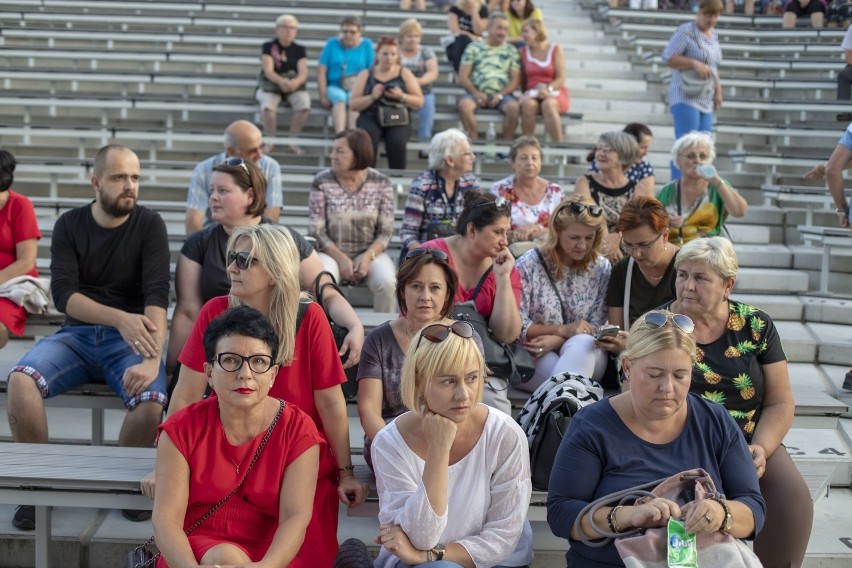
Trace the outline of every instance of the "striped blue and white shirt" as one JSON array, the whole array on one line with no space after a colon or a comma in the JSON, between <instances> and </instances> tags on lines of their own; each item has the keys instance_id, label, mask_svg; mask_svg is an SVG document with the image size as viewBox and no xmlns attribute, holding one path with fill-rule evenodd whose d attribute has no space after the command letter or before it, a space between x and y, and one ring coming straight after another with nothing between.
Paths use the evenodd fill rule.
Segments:
<instances>
[{"instance_id":1,"label":"striped blue and white shirt","mask_svg":"<svg viewBox=\"0 0 852 568\"><path fill-rule=\"evenodd\" d=\"M711 67L718 76L718 68L722 60L722 54L717 33L714 28L710 37L706 36L693 21L682 24L676 30L662 54L662 62L667 65L670 58L679 55L699 60ZM691 96L681 92L681 70L673 70L671 82L669 88L669 105L684 104L692 106L705 113L711 113L714 109L714 93L710 93L704 96Z\"/></svg>"}]
</instances>

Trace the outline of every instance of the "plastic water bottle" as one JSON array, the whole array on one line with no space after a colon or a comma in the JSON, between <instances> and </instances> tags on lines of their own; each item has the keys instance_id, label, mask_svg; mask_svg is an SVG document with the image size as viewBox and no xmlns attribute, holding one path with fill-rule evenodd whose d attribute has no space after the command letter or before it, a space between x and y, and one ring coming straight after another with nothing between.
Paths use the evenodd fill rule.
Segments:
<instances>
[{"instance_id":1,"label":"plastic water bottle","mask_svg":"<svg viewBox=\"0 0 852 568\"><path fill-rule=\"evenodd\" d=\"M696 167L696 173L700 176L708 180L713 179L716 175L717 172L714 166L707 164L702 164Z\"/></svg>"},{"instance_id":2,"label":"plastic water bottle","mask_svg":"<svg viewBox=\"0 0 852 568\"><path fill-rule=\"evenodd\" d=\"M489 122L488 127L486 134L486 141L487 141L485 153L485 158L493 160L496 156L496 130L494 122Z\"/></svg>"}]
</instances>

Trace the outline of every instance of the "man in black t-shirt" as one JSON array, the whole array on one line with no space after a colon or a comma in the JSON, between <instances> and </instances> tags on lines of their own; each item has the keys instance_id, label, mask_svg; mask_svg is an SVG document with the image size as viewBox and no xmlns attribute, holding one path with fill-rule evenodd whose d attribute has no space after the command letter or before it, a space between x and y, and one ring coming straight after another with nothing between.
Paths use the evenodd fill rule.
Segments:
<instances>
[{"instance_id":1,"label":"man in black t-shirt","mask_svg":"<svg viewBox=\"0 0 852 568\"><path fill-rule=\"evenodd\" d=\"M7 413L14 442L48 443L48 430L43 400L90 382L105 382L121 397L128 411L119 435L119 446L152 447L167 398L162 349L167 330L166 313L169 301L170 257L166 227L158 214L137 204L140 173L139 161L135 153L123 146L108 145L95 156L92 181L96 199L90 204L64 213L55 224L51 245L51 290L57 308L66 315L65 326L54 335L42 338L9 373ZM13 522L17 528L34 529L34 508L22 506L17 509ZM142 520L145 516L133 510L124 513L133 520Z\"/></svg>"},{"instance_id":2,"label":"man in black t-shirt","mask_svg":"<svg viewBox=\"0 0 852 568\"><path fill-rule=\"evenodd\" d=\"M310 96L305 88L308 76L307 57L305 47L294 42L297 32L298 22L293 15L283 15L276 19L276 38L263 44L261 58L261 68L256 96L259 104L264 133L268 136L275 136L277 127L277 109L283 98L292 109L289 133L291 137L297 136L304 128L311 106ZM288 150L297 154L304 154L303 150L297 145L289 145ZM264 149L268 153L275 149L271 143Z\"/></svg>"}]
</instances>

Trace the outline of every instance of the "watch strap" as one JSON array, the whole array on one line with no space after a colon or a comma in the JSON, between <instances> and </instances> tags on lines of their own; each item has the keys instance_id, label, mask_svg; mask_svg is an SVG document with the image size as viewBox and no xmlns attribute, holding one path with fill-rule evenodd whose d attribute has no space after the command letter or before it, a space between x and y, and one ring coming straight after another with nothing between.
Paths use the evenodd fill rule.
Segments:
<instances>
[{"instance_id":1,"label":"watch strap","mask_svg":"<svg viewBox=\"0 0 852 568\"><path fill-rule=\"evenodd\" d=\"M725 515L722 525L719 529L725 533L729 532L732 526L733 522L731 511L728 505L725 500L719 497L715 496L710 498L715 501L721 505L724 511Z\"/></svg>"}]
</instances>

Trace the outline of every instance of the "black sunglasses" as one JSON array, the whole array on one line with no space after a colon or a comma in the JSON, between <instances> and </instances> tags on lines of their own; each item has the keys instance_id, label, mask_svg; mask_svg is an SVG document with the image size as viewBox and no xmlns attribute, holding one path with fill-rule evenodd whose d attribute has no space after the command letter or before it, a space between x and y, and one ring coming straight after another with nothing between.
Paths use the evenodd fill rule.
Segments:
<instances>
[{"instance_id":1,"label":"black sunglasses","mask_svg":"<svg viewBox=\"0 0 852 568\"><path fill-rule=\"evenodd\" d=\"M440 343L447 339L451 332L463 338L468 339L473 337L474 328L470 323L462 321L457 321L449 325L443 324L433 324L426 327L421 331L415 351L419 346L423 338L433 343Z\"/></svg>"},{"instance_id":2,"label":"black sunglasses","mask_svg":"<svg viewBox=\"0 0 852 568\"><path fill-rule=\"evenodd\" d=\"M216 355L216 360L222 369L228 372L237 372L246 362L251 371L257 374L262 374L267 372L274 364L272 356L261 354L256 354L248 356L243 356L239 354L230 352L223 352Z\"/></svg>"},{"instance_id":3,"label":"black sunglasses","mask_svg":"<svg viewBox=\"0 0 852 568\"><path fill-rule=\"evenodd\" d=\"M663 327L670 319L675 326L685 333L692 333L695 327L693 321L687 316L680 314L669 314L662 312L649 312L644 317L643 322L649 327L656 329Z\"/></svg>"},{"instance_id":4,"label":"black sunglasses","mask_svg":"<svg viewBox=\"0 0 852 568\"><path fill-rule=\"evenodd\" d=\"M497 195L494 201L485 201L477 204L472 207L471 206L471 210L475 209L479 207L491 206L492 205L496 207L498 211L506 215L511 214L511 202L503 197Z\"/></svg>"},{"instance_id":5,"label":"black sunglasses","mask_svg":"<svg viewBox=\"0 0 852 568\"><path fill-rule=\"evenodd\" d=\"M250 176L250 172L248 168L244 159L236 157L226 159L222 164L235 168L239 167L242 168L245 173Z\"/></svg>"},{"instance_id":6,"label":"black sunglasses","mask_svg":"<svg viewBox=\"0 0 852 568\"><path fill-rule=\"evenodd\" d=\"M447 253L437 249L419 247L411 249L406 253L405 257L406 261L407 259L416 258L428 254L434 258L440 260L447 261L448 257Z\"/></svg>"},{"instance_id":7,"label":"black sunglasses","mask_svg":"<svg viewBox=\"0 0 852 568\"><path fill-rule=\"evenodd\" d=\"M567 205L573 213L577 214L581 214L585 211L588 211L589 215L593 217L599 217L602 215L603 211L602 207L595 205L587 205L582 203L576 202L571 202Z\"/></svg>"},{"instance_id":8,"label":"black sunglasses","mask_svg":"<svg viewBox=\"0 0 852 568\"><path fill-rule=\"evenodd\" d=\"M256 259L252 258L250 253L246 251L242 251L238 253L231 251L227 252L227 262L226 266L230 266L232 263L236 263L237 268L241 270L246 270L250 267L252 263L256 262Z\"/></svg>"}]
</instances>

